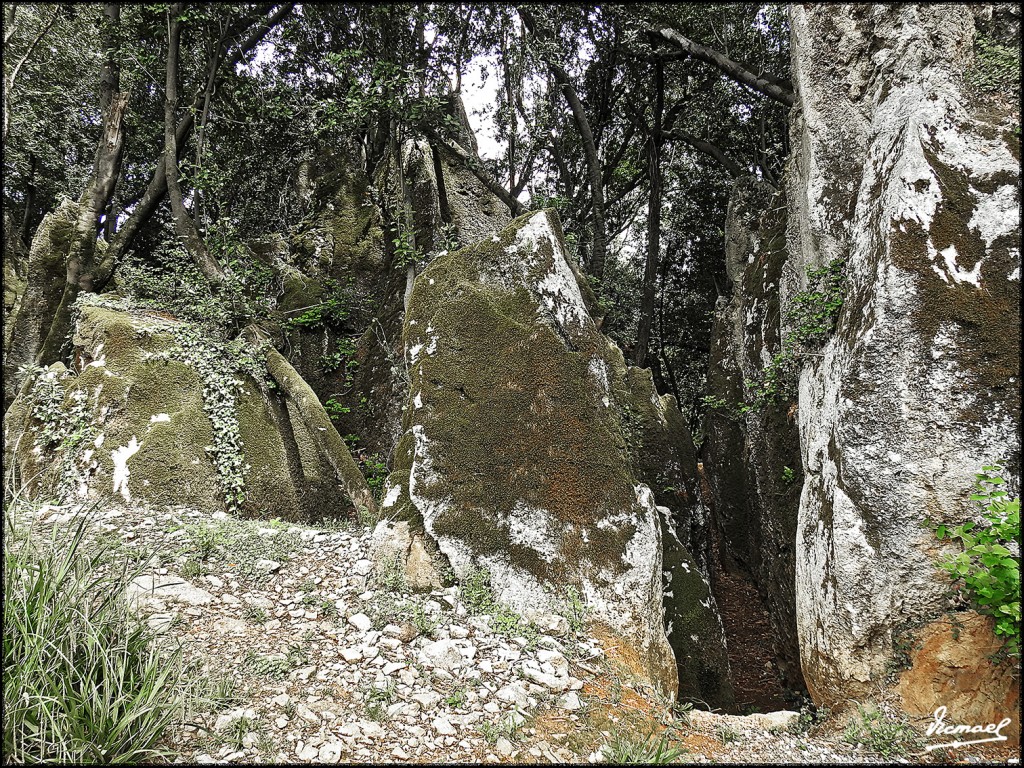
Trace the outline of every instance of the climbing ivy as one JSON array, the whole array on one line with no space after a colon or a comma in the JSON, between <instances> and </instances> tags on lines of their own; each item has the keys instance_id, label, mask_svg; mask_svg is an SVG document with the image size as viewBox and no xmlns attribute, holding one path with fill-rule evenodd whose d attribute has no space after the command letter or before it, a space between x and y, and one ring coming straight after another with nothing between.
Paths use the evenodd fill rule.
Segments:
<instances>
[{"instance_id":1,"label":"climbing ivy","mask_svg":"<svg viewBox=\"0 0 1024 768\"><path fill-rule=\"evenodd\" d=\"M723 412L734 417L740 417L778 402L783 397L792 394L801 361L824 345L831 335L843 303L846 286L845 260L835 259L824 267L807 272L808 289L795 294L784 317L790 329L783 338L782 349L774 355L758 380L744 380L747 398L745 403L732 404L723 398L711 395L705 396L702 401L708 409Z\"/></svg>"},{"instance_id":2,"label":"climbing ivy","mask_svg":"<svg viewBox=\"0 0 1024 768\"><path fill-rule=\"evenodd\" d=\"M1019 94L1020 70L1020 50L1001 45L980 34L975 40L975 60L973 65L968 71L966 80L979 90L988 92L997 91L1012 94Z\"/></svg>"},{"instance_id":3,"label":"climbing ivy","mask_svg":"<svg viewBox=\"0 0 1024 768\"><path fill-rule=\"evenodd\" d=\"M153 359L174 359L186 363L196 370L202 382L203 405L213 431L213 444L206 447L216 468L228 511L236 513L245 499L245 475L251 467L246 463L242 446L236 409L237 396L241 375L250 375L264 389L271 389L263 361L258 357L259 347L237 340L224 342L218 339L201 326L183 325L173 329L176 346L164 352L153 355Z\"/></svg>"},{"instance_id":4,"label":"climbing ivy","mask_svg":"<svg viewBox=\"0 0 1024 768\"><path fill-rule=\"evenodd\" d=\"M65 388L60 371L32 366L21 368L19 375L34 377L28 398L31 415L37 425L35 429L35 447L57 458L49 467L49 474L56 483L52 489L57 496L63 498L73 489L76 481L82 479L76 467L76 461L86 443L95 438L97 430L92 423L87 392L81 389L72 389L69 393Z\"/></svg>"}]
</instances>

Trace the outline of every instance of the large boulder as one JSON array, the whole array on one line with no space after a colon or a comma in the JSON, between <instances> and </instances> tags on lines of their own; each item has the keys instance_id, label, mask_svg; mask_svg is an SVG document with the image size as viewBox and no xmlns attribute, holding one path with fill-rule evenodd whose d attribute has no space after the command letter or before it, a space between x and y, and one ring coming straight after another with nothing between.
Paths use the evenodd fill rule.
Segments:
<instances>
[{"instance_id":1,"label":"large boulder","mask_svg":"<svg viewBox=\"0 0 1024 768\"><path fill-rule=\"evenodd\" d=\"M934 565L944 549L924 521L963 522L977 513L968 498L975 472L983 465L1004 459L1011 491L1019 489L1020 265L1018 106L1015 97L985 96L964 83L975 69L975 19L968 6L939 4L791 5L793 78L798 101L790 116L793 150L787 175L790 252L797 278L836 259L844 260L849 286L834 336L819 357L805 366L800 379L799 424L805 474L797 525L796 611L804 677L816 701L836 706L874 691L902 663L896 646L922 637L930 652L912 656L914 665L943 657L936 645L956 642L954 634L940 632L950 582ZM989 690L1001 689L1002 670L988 663L961 681L975 691L949 719L958 723L989 722L968 703L985 701ZM915 678L924 686L936 678L925 674Z\"/></svg>"},{"instance_id":2,"label":"large boulder","mask_svg":"<svg viewBox=\"0 0 1024 768\"><path fill-rule=\"evenodd\" d=\"M676 693L678 674L665 629L666 618L673 626L673 634L690 647L690 666L683 694L720 706L732 702L721 624L705 578L672 530L671 509L660 510L650 487L641 480L642 444L653 422L667 430L675 403L655 395L649 373L629 370L618 348L598 331L586 307L593 295L566 259L560 225L552 212L523 215L499 233L470 247L438 256L417 279L404 326L411 385L401 440L382 509L428 534L460 577L475 565L487 567L499 598L526 615L558 611L570 587L578 590L596 618L630 641L644 660L646 675L668 694ZM666 551L680 564L666 604L662 574Z\"/></svg>"},{"instance_id":3,"label":"large boulder","mask_svg":"<svg viewBox=\"0 0 1024 768\"><path fill-rule=\"evenodd\" d=\"M290 518L346 516L352 508L295 403L270 386L255 359L244 365L248 350L238 345L228 348L206 339L200 329L156 311L132 310L127 301L109 294L82 300L74 334L73 370L58 363L27 378L4 423L5 466L15 468L28 494L66 500L184 506L209 511L231 509L247 516Z\"/></svg>"}]
</instances>

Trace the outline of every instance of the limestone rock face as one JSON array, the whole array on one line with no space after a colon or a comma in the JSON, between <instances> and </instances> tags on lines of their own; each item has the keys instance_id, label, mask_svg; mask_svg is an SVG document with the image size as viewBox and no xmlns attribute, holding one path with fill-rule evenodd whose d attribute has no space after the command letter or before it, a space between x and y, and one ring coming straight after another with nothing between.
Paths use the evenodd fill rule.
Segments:
<instances>
[{"instance_id":1,"label":"limestone rock face","mask_svg":"<svg viewBox=\"0 0 1024 768\"><path fill-rule=\"evenodd\" d=\"M51 493L67 501L102 500L125 504L175 505L213 511L225 509L228 490L223 467L236 467L243 481L244 500L236 506L242 514L290 519L311 515L342 515L351 508L293 404L247 375L213 375L207 358L182 357L180 332L188 325L153 313L117 307L118 301L108 295L83 305L74 331L74 371L58 363L28 379L6 415L4 428L5 464L16 467L29 492ZM230 421L237 425L235 446L222 457L207 449L219 444L214 432ZM235 387L232 407L211 412L205 400L218 390Z\"/></svg>"},{"instance_id":2,"label":"limestone rock face","mask_svg":"<svg viewBox=\"0 0 1024 768\"><path fill-rule=\"evenodd\" d=\"M787 174L790 252L798 277L837 258L845 260L849 286L835 334L820 358L806 365L800 378L799 421L804 471L796 544L796 611L804 677L815 700L832 705L865 694L892 669L894 634L910 624L926 623L941 614L948 581L934 566L941 547L922 521L964 521L973 513L968 497L975 472L984 464L1005 460L1012 491L1019 487L1020 286L1019 141L1011 127L1014 105L971 92L962 76L973 64L974 17L967 7L955 5L816 5L791 6L793 76L798 102L790 117L793 152ZM981 674L965 680L981 694L991 687Z\"/></svg>"},{"instance_id":3,"label":"limestone rock face","mask_svg":"<svg viewBox=\"0 0 1024 768\"><path fill-rule=\"evenodd\" d=\"M381 510L427 532L460 577L475 565L489 569L497 597L526 616L560 611L570 588L577 591L597 619L630 641L644 659L645 673L667 693L676 691L677 672L665 631L665 618L691 643L704 650L704 663L718 668L703 677L708 689L684 692L716 703L727 697L728 677L721 626L705 581L690 558L689 569L703 590L681 583L675 591L675 616L665 616L662 576L664 537L662 519L651 489L639 479L639 452L629 444L642 442L643 428L633 429L623 410L666 424L669 403L653 395L653 387L633 389L621 351L597 331L586 307L587 286L566 261L560 226L552 213L535 213L519 218L501 232L470 247L437 257L417 279L406 320L405 337L411 385L404 428Z\"/></svg>"},{"instance_id":4,"label":"limestone rock face","mask_svg":"<svg viewBox=\"0 0 1024 768\"><path fill-rule=\"evenodd\" d=\"M732 293L716 310L707 389L722 405L709 411L705 424L706 439L703 447L723 563L727 569L741 572L754 581L765 604L777 644L773 652L789 688L803 690L796 627L795 582L796 519L800 493L801 464L796 416L796 392L783 387L780 400L741 414L736 406L756 400L750 383L763 380L763 372L780 348L780 289L787 272L785 197L765 183L748 177L735 182L726 223L726 265Z\"/></svg>"}]
</instances>

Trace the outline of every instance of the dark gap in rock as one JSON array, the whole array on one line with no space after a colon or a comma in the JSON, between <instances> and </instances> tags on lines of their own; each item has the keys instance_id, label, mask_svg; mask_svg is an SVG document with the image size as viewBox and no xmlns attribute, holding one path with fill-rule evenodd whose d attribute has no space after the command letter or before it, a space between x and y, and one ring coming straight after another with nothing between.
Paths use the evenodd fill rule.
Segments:
<instances>
[{"instance_id":1,"label":"dark gap in rock","mask_svg":"<svg viewBox=\"0 0 1024 768\"><path fill-rule=\"evenodd\" d=\"M448 200L442 165L439 152L436 147L431 146L431 151L437 188L440 212L443 223L447 224L451 224L453 220Z\"/></svg>"},{"instance_id":2,"label":"dark gap in rock","mask_svg":"<svg viewBox=\"0 0 1024 768\"><path fill-rule=\"evenodd\" d=\"M756 586L748 579L737 572L729 572L723 565L720 549L719 533L716 525L711 525L712 545L712 590L721 615L726 636L729 661L738 712L742 714L776 711L791 708L793 704L784 686L772 649L776 643L768 615Z\"/></svg>"}]
</instances>

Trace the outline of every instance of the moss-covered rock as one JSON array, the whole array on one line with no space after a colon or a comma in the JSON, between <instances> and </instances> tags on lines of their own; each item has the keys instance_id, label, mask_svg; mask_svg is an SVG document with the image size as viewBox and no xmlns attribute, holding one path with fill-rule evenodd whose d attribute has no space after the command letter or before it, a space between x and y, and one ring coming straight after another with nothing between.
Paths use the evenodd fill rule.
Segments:
<instances>
[{"instance_id":1,"label":"moss-covered rock","mask_svg":"<svg viewBox=\"0 0 1024 768\"><path fill-rule=\"evenodd\" d=\"M397 447L383 510L429 533L459 576L476 564L489 568L498 597L525 614L556 610L570 585L582 594L597 619L615 628L643 652L649 676L668 693L677 690L677 672L665 635L662 584L662 525L652 492L640 479L628 446L630 428L617 406L629 400L628 374L619 351L596 329L583 300L583 282L566 261L560 226L553 212L522 216L503 231L472 246L437 257L417 279L404 326L411 384L402 438ZM699 611L715 618L710 603Z\"/></svg>"},{"instance_id":2,"label":"moss-covered rock","mask_svg":"<svg viewBox=\"0 0 1024 768\"><path fill-rule=\"evenodd\" d=\"M309 504L310 478L330 476L316 452L301 454L288 415L286 401L249 376L225 374L222 381L206 381L204 372L182 349L179 334L188 325L153 312L131 310L126 302L110 295L82 302L74 337L74 369L69 371L58 365L36 373L21 391L5 421L5 454L32 495L69 500L101 500L157 506L182 506L213 511L226 509L225 482L209 448L217 443L212 419L226 418L212 409L207 399L232 389L233 414L238 426L238 464L244 484L244 500L236 506L241 514L292 519L315 514L326 516L346 514L350 506L335 482L332 494L317 493L318 504Z\"/></svg>"},{"instance_id":3,"label":"moss-covered rock","mask_svg":"<svg viewBox=\"0 0 1024 768\"><path fill-rule=\"evenodd\" d=\"M61 299L66 279L66 259L72 243L78 210L77 202L65 198L56 210L47 214L35 233L29 252L25 277L25 284L15 310L13 304L10 318L5 317L3 359L4 401L5 410L10 405L22 381L18 373L20 367L33 364L47 334L52 320Z\"/></svg>"}]
</instances>

